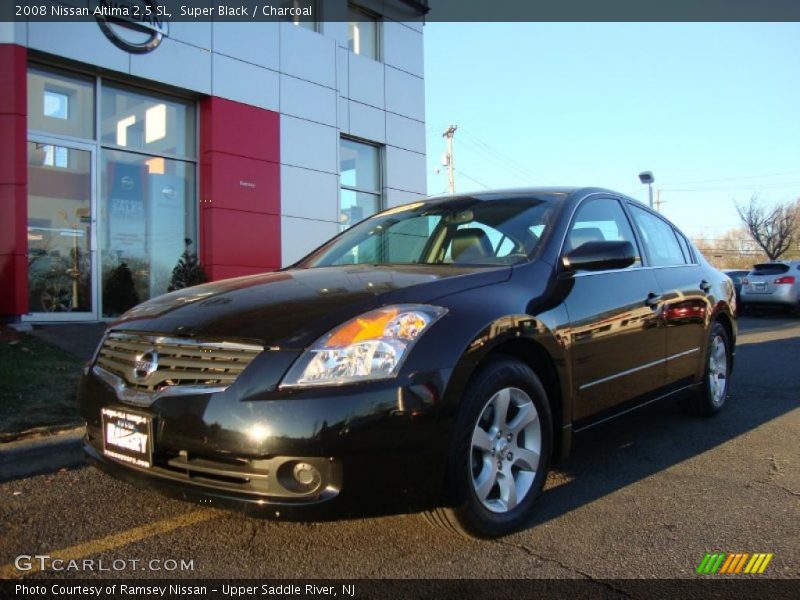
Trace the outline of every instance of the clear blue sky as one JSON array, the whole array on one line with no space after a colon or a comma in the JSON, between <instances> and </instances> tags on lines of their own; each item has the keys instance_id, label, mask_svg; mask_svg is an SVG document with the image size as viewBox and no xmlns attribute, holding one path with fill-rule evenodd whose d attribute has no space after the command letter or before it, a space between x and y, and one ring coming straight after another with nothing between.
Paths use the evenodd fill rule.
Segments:
<instances>
[{"instance_id":1,"label":"clear blue sky","mask_svg":"<svg viewBox=\"0 0 800 600\"><path fill-rule=\"evenodd\" d=\"M739 224L733 201L746 201L755 192L767 203L800 198L800 24L647 24L431 23L425 26L426 108L429 194L447 191L446 169L437 174L445 144L441 134L449 123L457 124L455 155L457 191L532 185L597 185L620 191L646 201L647 193L636 177L641 170L653 170L663 201L662 212L691 236L711 238Z\"/></svg>"}]
</instances>

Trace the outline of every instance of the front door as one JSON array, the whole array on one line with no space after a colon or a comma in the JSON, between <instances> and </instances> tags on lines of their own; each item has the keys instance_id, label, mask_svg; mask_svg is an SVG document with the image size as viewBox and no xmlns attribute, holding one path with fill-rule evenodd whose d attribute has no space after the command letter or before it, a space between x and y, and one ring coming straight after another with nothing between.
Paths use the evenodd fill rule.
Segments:
<instances>
[{"instance_id":1,"label":"front door","mask_svg":"<svg viewBox=\"0 0 800 600\"><path fill-rule=\"evenodd\" d=\"M94 170L94 150L92 146L37 137L29 140L27 145L28 155L28 296L29 306L27 318L37 321L87 321L97 319L97 300L95 271L94 200L95 181Z\"/></svg>"}]
</instances>

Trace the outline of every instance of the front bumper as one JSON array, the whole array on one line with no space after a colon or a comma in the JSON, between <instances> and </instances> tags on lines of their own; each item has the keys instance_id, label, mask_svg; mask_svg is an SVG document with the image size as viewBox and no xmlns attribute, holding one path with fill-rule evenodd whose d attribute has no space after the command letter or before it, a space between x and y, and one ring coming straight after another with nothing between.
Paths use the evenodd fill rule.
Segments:
<instances>
[{"instance_id":1,"label":"front bumper","mask_svg":"<svg viewBox=\"0 0 800 600\"><path fill-rule=\"evenodd\" d=\"M148 407L121 402L113 388L89 370L79 385L79 409L88 426L83 448L90 462L117 478L176 497L207 505L238 509L252 516L297 520L316 520L414 511L439 502L447 443L437 411L447 372L428 373L408 380L304 391L261 393L258 400L246 399L248 392L236 383L223 392L159 398ZM153 422L153 467L137 467L104 455L100 410L105 407L147 415ZM291 476L293 465L312 464L320 475L318 485L299 490ZM255 426L263 435L253 436Z\"/></svg>"}]
</instances>

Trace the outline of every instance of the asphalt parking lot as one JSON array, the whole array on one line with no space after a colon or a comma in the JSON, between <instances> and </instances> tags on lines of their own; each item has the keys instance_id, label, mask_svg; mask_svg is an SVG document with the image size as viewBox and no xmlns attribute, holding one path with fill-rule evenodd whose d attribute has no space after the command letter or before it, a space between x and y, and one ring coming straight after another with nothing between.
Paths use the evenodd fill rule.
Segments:
<instances>
[{"instance_id":1,"label":"asphalt parking lot","mask_svg":"<svg viewBox=\"0 0 800 600\"><path fill-rule=\"evenodd\" d=\"M86 577L87 572L19 572L12 566L17 555L45 554L70 559L88 559L126 567L100 573L101 577L280 578L568 578L697 577L695 570L707 551L768 552L775 555L763 577L800 578L800 357L800 318L765 316L742 319L730 402L722 414L709 420L686 416L677 402L653 405L593 429L578 437L571 458L551 475L540 503L537 524L525 532L494 542L470 542L429 526L420 515L309 524L262 521L172 500L128 486L88 467L0 483L0 577ZM191 569L172 571L169 560L192 561ZM161 560L161 571L146 568L152 559Z\"/></svg>"}]
</instances>

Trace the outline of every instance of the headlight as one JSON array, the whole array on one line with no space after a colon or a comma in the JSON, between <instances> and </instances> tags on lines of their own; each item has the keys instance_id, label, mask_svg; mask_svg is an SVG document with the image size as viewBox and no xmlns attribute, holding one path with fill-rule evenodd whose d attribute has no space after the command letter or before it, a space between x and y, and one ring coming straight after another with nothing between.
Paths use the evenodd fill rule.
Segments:
<instances>
[{"instance_id":1,"label":"headlight","mask_svg":"<svg viewBox=\"0 0 800 600\"><path fill-rule=\"evenodd\" d=\"M444 308L425 305L394 305L371 311L348 321L337 327L314 343L295 363L285 377L280 387L303 387L319 385L334 385L395 377L410 350L426 329L447 312Z\"/></svg>"}]
</instances>

